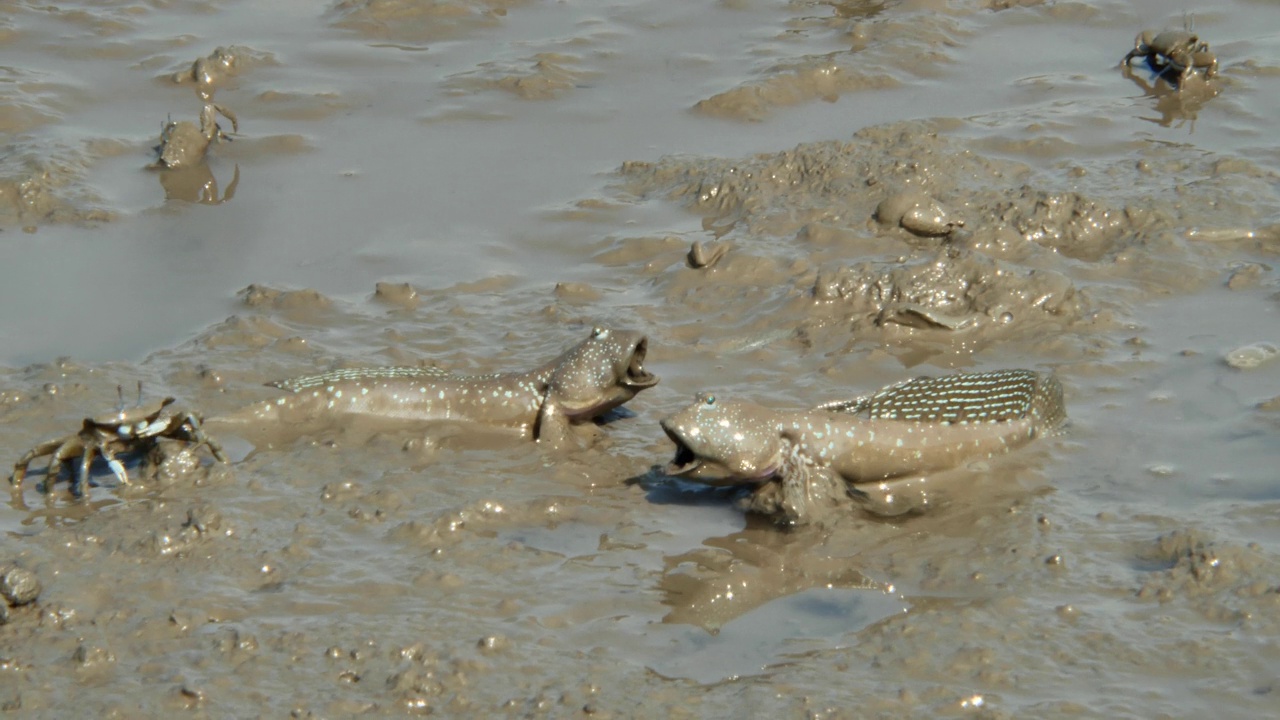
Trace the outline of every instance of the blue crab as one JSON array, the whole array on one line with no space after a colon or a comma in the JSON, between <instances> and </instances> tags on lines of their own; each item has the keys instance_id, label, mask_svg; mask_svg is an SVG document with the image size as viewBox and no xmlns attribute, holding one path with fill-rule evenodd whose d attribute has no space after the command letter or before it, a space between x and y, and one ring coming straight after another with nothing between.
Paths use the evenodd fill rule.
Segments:
<instances>
[{"instance_id":1,"label":"blue crab","mask_svg":"<svg viewBox=\"0 0 1280 720\"><path fill-rule=\"evenodd\" d=\"M219 444L204 433L200 416L192 412L174 409L174 397L166 397L157 404L124 409L102 416L85 418L80 430L73 434L41 443L23 455L15 464L10 483L20 490L31 462L47 454L50 458L46 476L48 489L57 480L64 463L79 456L79 468L72 478L72 494L82 495L94 456L101 456L122 484L129 484L127 471L116 455L122 452L148 452L163 438L178 440L206 446L218 461L227 462L227 457Z\"/></svg>"},{"instance_id":2,"label":"blue crab","mask_svg":"<svg viewBox=\"0 0 1280 720\"><path fill-rule=\"evenodd\" d=\"M1136 36L1134 47L1122 60L1121 65L1127 67L1134 57L1145 57L1149 65L1162 76L1172 70L1177 76L1177 83L1180 87L1196 70L1202 70L1206 79L1214 77L1218 70L1218 59L1209 49L1209 45L1188 29L1157 32L1145 31Z\"/></svg>"}]
</instances>

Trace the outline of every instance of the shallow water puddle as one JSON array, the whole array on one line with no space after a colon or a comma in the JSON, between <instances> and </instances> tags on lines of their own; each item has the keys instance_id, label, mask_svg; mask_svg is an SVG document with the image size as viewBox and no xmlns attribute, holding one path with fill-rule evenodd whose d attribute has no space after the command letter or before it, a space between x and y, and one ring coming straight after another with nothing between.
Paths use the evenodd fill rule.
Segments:
<instances>
[{"instance_id":1,"label":"shallow water puddle","mask_svg":"<svg viewBox=\"0 0 1280 720\"><path fill-rule=\"evenodd\" d=\"M734 619L712 632L694 628L668 632L654 628L648 632L649 640L666 636L671 645L663 645L663 657L646 661L648 667L663 677L689 679L704 684L768 673L773 666L806 661L805 653L842 648L856 641L852 635L882 620L909 611L911 603L899 594L876 589L812 588L768 603Z\"/></svg>"}]
</instances>

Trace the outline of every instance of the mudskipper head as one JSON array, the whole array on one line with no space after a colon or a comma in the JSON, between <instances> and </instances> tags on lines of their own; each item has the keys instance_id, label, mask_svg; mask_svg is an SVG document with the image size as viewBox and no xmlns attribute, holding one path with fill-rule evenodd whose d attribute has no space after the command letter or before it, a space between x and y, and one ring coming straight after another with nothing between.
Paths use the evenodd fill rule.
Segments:
<instances>
[{"instance_id":1,"label":"mudskipper head","mask_svg":"<svg viewBox=\"0 0 1280 720\"><path fill-rule=\"evenodd\" d=\"M694 403L661 421L661 426L676 446L675 456L665 469L667 474L696 480L710 484L733 484L741 482L764 481L774 476L782 467L785 455L784 443L772 411L750 403L721 400L711 394L698 394Z\"/></svg>"},{"instance_id":2,"label":"mudskipper head","mask_svg":"<svg viewBox=\"0 0 1280 720\"><path fill-rule=\"evenodd\" d=\"M644 369L643 363L647 352L647 339L642 333L596 327L586 340L567 351L553 362L549 385L549 395L564 413L574 420L584 420L598 416L627 402L641 391L658 384L659 378Z\"/></svg>"}]
</instances>

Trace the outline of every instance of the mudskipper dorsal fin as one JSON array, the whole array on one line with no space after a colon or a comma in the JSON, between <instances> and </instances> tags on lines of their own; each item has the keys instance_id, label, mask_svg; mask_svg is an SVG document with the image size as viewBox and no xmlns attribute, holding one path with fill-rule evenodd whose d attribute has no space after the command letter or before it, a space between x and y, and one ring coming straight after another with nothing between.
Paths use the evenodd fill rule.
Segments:
<instances>
[{"instance_id":1,"label":"mudskipper dorsal fin","mask_svg":"<svg viewBox=\"0 0 1280 720\"><path fill-rule=\"evenodd\" d=\"M869 396L819 406L819 410L852 414L874 419L948 423L1000 422L1033 418L1041 431L1053 430L1066 420L1061 384L1051 375L1028 370L1001 370L989 372L915 378L889 386Z\"/></svg>"},{"instance_id":2,"label":"mudskipper dorsal fin","mask_svg":"<svg viewBox=\"0 0 1280 720\"><path fill-rule=\"evenodd\" d=\"M437 367L364 367L338 369L323 373L270 382L265 384L292 392L296 392L310 388L330 385L337 382L360 380L415 378L443 378L450 377L452 373Z\"/></svg>"}]
</instances>

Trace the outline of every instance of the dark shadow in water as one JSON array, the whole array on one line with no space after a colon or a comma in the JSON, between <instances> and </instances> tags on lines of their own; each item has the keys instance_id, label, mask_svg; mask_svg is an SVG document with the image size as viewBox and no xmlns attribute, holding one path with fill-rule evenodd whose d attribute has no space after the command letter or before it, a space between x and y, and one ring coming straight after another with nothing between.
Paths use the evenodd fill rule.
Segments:
<instances>
[{"instance_id":1,"label":"dark shadow in water","mask_svg":"<svg viewBox=\"0 0 1280 720\"><path fill-rule=\"evenodd\" d=\"M629 486L639 486L646 492L646 500L655 505L673 505L696 506L733 504L750 493L756 486L748 483L729 486L713 486L685 480L667 475L661 465L653 465L647 472L627 479L623 482Z\"/></svg>"},{"instance_id":2,"label":"dark shadow in water","mask_svg":"<svg viewBox=\"0 0 1280 720\"><path fill-rule=\"evenodd\" d=\"M637 417L637 414L624 406L619 406L593 419L593 422L598 426L604 426L617 421Z\"/></svg>"}]
</instances>

